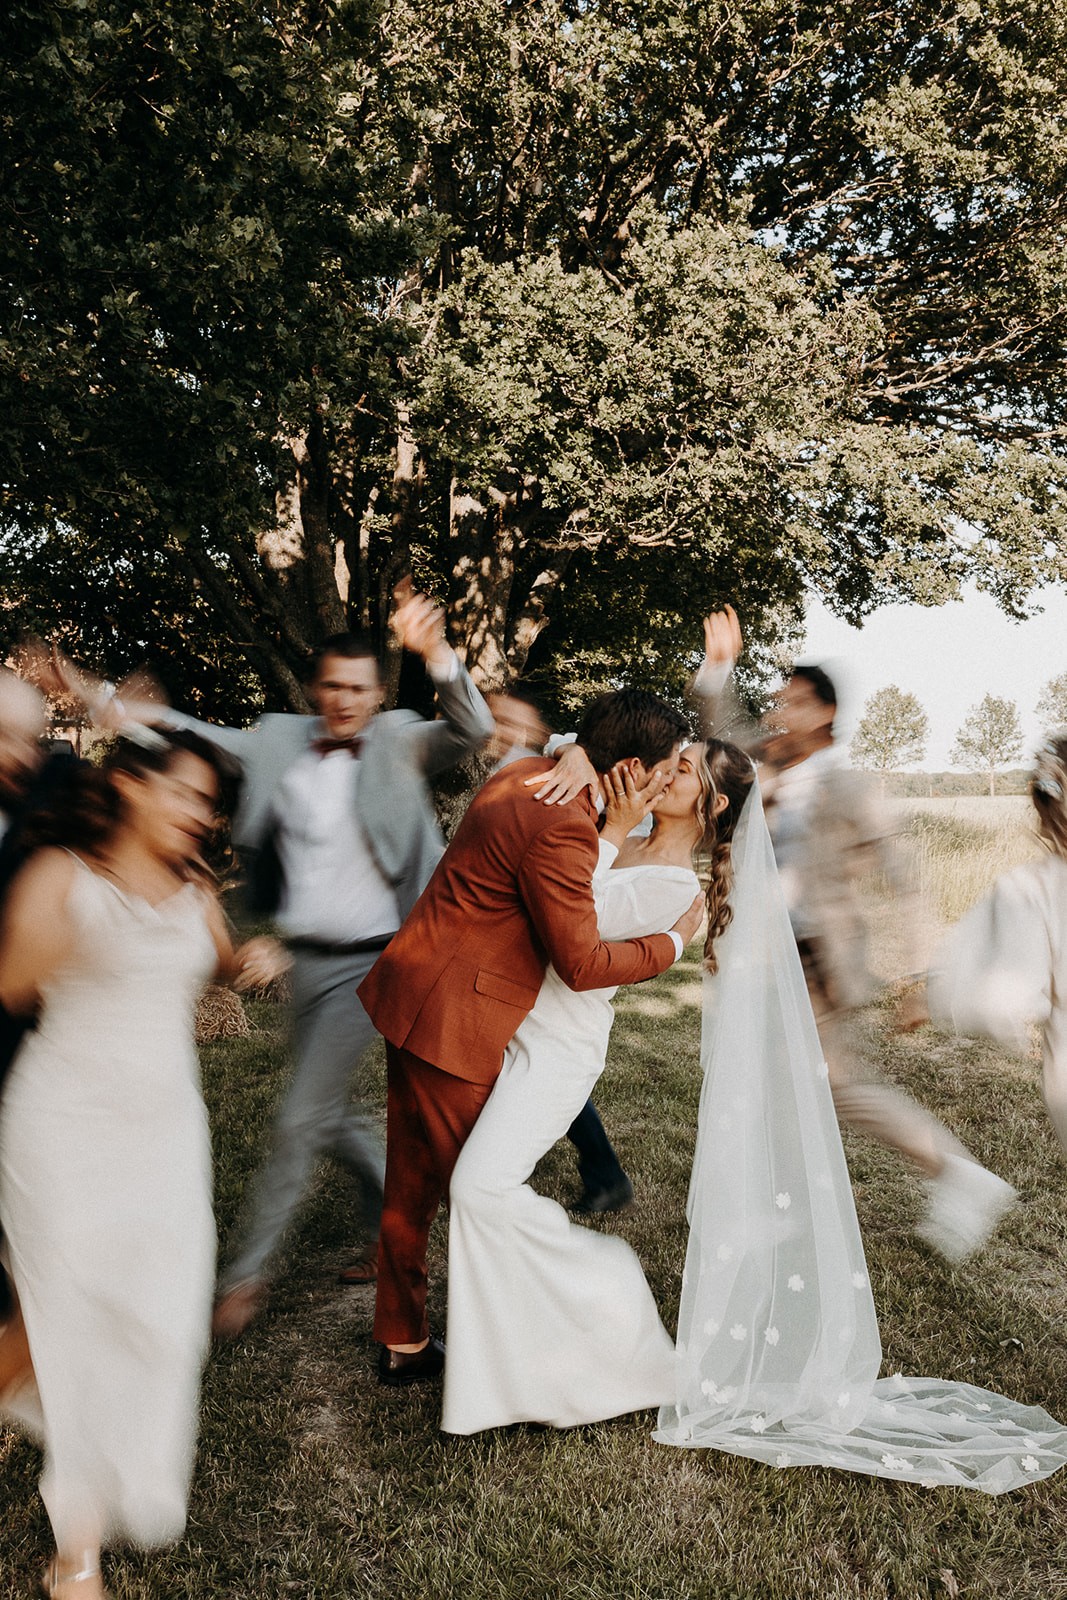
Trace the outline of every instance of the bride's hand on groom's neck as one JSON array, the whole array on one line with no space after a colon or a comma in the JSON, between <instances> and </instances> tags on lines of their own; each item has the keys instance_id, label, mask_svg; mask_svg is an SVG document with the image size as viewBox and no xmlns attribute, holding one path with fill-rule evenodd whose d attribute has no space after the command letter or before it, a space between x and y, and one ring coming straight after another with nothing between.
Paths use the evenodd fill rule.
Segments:
<instances>
[{"instance_id":1,"label":"bride's hand on groom's neck","mask_svg":"<svg viewBox=\"0 0 1067 1600\"><path fill-rule=\"evenodd\" d=\"M600 835L603 839L619 848L631 832L649 815L668 783L668 776L657 768L639 785L630 766L624 762L616 765L603 778L603 791L605 798L604 820Z\"/></svg>"}]
</instances>

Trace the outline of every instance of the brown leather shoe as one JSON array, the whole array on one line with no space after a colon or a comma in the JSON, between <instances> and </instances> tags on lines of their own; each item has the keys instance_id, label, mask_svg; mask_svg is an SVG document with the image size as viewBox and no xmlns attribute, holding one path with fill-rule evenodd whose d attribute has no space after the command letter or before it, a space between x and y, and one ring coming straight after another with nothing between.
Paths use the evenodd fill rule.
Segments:
<instances>
[{"instance_id":1,"label":"brown leather shoe","mask_svg":"<svg viewBox=\"0 0 1067 1600\"><path fill-rule=\"evenodd\" d=\"M247 1328L262 1309L267 1297L268 1287L264 1280L252 1279L236 1285L216 1301L212 1318L212 1333L215 1338L229 1340L239 1337Z\"/></svg>"},{"instance_id":2,"label":"brown leather shoe","mask_svg":"<svg viewBox=\"0 0 1067 1600\"><path fill-rule=\"evenodd\" d=\"M352 1261L338 1271L337 1278L340 1283L348 1285L363 1285L375 1282L378 1274L377 1247L367 1252L365 1256Z\"/></svg>"},{"instance_id":3,"label":"brown leather shoe","mask_svg":"<svg viewBox=\"0 0 1067 1600\"><path fill-rule=\"evenodd\" d=\"M378 1367L378 1381L387 1386L402 1386L441 1376L445 1361L445 1344L439 1337L431 1336L426 1346L416 1352L409 1353L392 1351L385 1345L381 1346Z\"/></svg>"}]
</instances>

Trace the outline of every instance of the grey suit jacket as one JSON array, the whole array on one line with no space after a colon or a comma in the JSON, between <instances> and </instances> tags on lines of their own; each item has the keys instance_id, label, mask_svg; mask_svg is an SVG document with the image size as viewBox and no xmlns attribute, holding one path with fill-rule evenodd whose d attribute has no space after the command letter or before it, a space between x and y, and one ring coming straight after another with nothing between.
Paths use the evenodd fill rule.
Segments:
<instances>
[{"instance_id":1,"label":"grey suit jacket","mask_svg":"<svg viewBox=\"0 0 1067 1600\"><path fill-rule=\"evenodd\" d=\"M462 665L450 681L434 683L443 717L430 722L404 709L375 715L365 735L355 792L356 814L374 859L396 894L401 917L406 917L432 873L444 849L426 779L482 747L494 731L493 716ZM208 724L170 710L160 720L195 731L239 759L244 775L241 798L233 824L233 843L244 852L259 851L273 826L272 808L277 789L288 770L324 730L320 717L269 713L253 728L241 730Z\"/></svg>"}]
</instances>

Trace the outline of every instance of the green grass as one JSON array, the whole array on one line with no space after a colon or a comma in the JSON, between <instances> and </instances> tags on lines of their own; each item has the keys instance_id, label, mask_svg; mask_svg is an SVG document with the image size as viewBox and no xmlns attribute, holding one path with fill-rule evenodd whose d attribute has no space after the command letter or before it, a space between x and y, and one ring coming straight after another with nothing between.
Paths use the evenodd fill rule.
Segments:
<instances>
[{"instance_id":1,"label":"green grass","mask_svg":"<svg viewBox=\"0 0 1067 1600\"><path fill-rule=\"evenodd\" d=\"M904 1600L957 1595L1039 1600L1067 1597L1067 1474L996 1499L956 1490L918 1488L824 1470L778 1471L722 1454L674 1451L651 1443L652 1413L561 1434L520 1427L466 1440L439 1434L437 1390L385 1391L373 1379L372 1289L342 1289L333 1279L352 1242L355 1208L341 1175L325 1168L288 1246L269 1311L238 1344L215 1349L205 1378L202 1435L187 1538L170 1552L114 1555L109 1580L120 1600L177 1600L181 1597L358 1597L369 1600L757 1600ZM940 1112L977 1153L1021 1188L1026 1202L978 1260L954 1270L929 1255L910 1233L922 1200L916 1179L884 1150L846 1138L882 1329L886 1368L984 1383L1067 1418L1064 1170L1039 1099L1036 1064L1013 1061L984 1045L888 1033L888 1004L868 1015L865 1042L893 1078ZM634 1210L599 1224L624 1234L637 1248L669 1327L676 1316L685 1238L684 1212L698 1096L699 971L690 959L660 981L621 993L611 1063L596 1098L639 1192ZM283 1021L276 1007L255 1006L256 1034L204 1050L204 1073L216 1134L220 1231L231 1228L243 1185L255 1165L285 1067ZM0 1435L0 1595L27 1596L49 1546L48 1524L34 1489L39 1460L30 1445ZM537 1182L561 1199L575 1191L573 1153L563 1143L543 1163ZM431 1319L444 1325L444 1230L439 1222L432 1241ZM381 1053L371 1063L371 1095L382 1103Z\"/></svg>"}]
</instances>

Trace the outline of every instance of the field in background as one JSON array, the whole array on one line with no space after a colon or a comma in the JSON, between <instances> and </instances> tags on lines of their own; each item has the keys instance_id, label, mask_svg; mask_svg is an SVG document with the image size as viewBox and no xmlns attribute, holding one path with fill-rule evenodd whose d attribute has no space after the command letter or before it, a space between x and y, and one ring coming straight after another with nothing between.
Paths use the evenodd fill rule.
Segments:
<instances>
[{"instance_id":1,"label":"field in background","mask_svg":"<svg viewBox=\"0 0 1067 1600\"><path fill-rule=\"evenodd\" d=\"M989 889L998 874L1037 855L1042 850L1032 825L1033 808L1027 796L968 797L899 799L890 802L894 814L901 820L902 838L913 868L917 888L941 923L953 923Z\"/></svg>"},{"instance_id":2,"label":"field in background","mask_svg":"<svg viewBox=\"0 0 1067 1600\"><path fill-rule=\"evenodd\" d=\"M996 1499L951 1489L928 1490L825 1470L779 1471L717 1453L674 1451L651 1443L652 1413L563 1433L519 1427L468 1440L440 1435L436 1389L385 1391L373 1380L372 1291L338 1287L335 1268L352 1253L354 1207L344 1178L327 1167L289 1243L269 1311L237 1345L215 1349L205 1379L201 1446L187 1538L170 1552L115 1557L108 1580L121 1600L644 1600L1067 1600L1067 1474ZM1025 1200L980 1258L954 1270L927 1253L912 1232L922 1201L920 1184L891 1154L849 1135L845 1141L882 1331L885 1372L924 1373L991 1386L1067 1419L1067 1231L1063 1165L1039 1100L1037 1066L980 1043L891 1032L889 999L864 1021L865 1044L890 1077L937 1111L984 1161L1013 1181ZM660 981L620 992L611 1059L596 1099L639 1192L636 1207L599 1225L628 1239L640 1255L668 1327L674 1328L686 1240L685 1206L699 1092L699 970L694 951ZM286 1070L283 1016L275 1006L254 1006L255 1034L204 1050L205 1085L215 1131L218 1212L224 1237L261 1149ZM1017 804L973 800L909 807L910 845L940 918L982 892L996 872L1031 848ZM48 1546L47 1523L34 1487L40 1461L30 1445L0 1433L0 1597L29 1597ZM538 1169L537 1186L564 1200L577 1189L572 1152L562 1143ZM445 1230L439 1221L431 1239L431 1321L444 1326ZM899 908L877 906L874 956L891 976ZM381 1051L371 1062L371 1101L383 1103Z\"/></svg>"}]
</instances>

